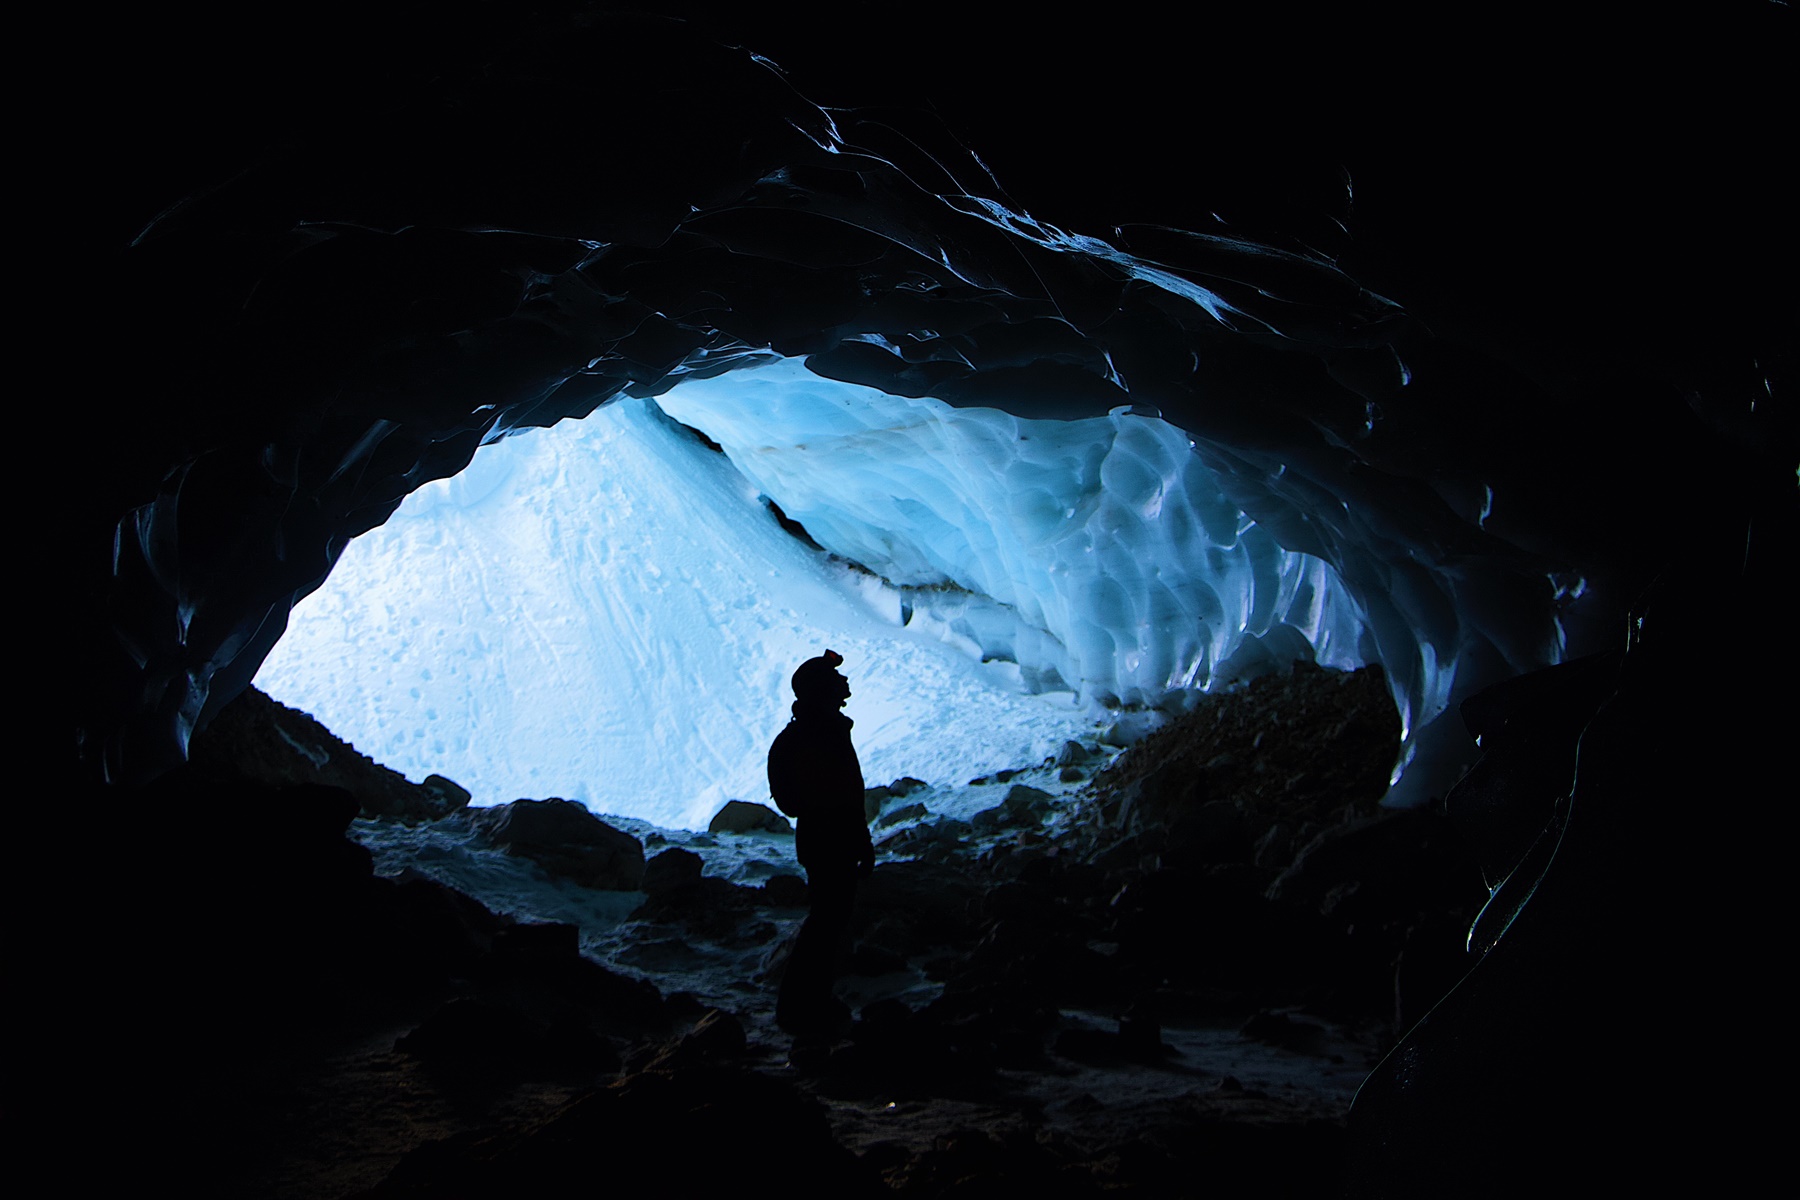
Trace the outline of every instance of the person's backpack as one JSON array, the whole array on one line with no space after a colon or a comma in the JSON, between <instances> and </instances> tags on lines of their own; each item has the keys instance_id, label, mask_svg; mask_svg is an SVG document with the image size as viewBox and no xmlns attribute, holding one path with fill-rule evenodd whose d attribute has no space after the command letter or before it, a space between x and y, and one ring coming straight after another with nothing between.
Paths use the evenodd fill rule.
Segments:
<instances>
[{"instance_id":1,"label":"person's backpack","mask_svg":"<svg viewBox=\"0 0 1800 1200\"><path fill-rule=\"evenodd\" d=\"M768 775L771 797L780 811L788 817L798 819L804 816L807 782L804 772L802 739L793 732L794 728L791 723L779 733L770 748L768 759Z\"/></svg>"}]
</instances>

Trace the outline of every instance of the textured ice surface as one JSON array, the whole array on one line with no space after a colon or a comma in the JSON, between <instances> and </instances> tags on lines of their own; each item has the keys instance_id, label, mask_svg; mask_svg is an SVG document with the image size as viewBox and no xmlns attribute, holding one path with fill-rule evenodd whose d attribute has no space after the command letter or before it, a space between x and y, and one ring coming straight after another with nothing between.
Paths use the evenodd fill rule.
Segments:
<instances>
[{"instance_id":1,"label":"textured ice surface","mask_svg":"<svg viewBox=\"0 0 1800 1200\"><path fill-rule=\"evenodd\" d=\"M586 419L485 447L462 475L420 488L386 524L352 543L325 586L302 603L257 680L274 697L311 712L361 750L416 779L437 771L460 781L482 803L557 795L668 826L702 827L726 799L765 799L764 751L785 717L792 667L830 645L847 656L858 745L871 786L908 774L938 785L1037 760L1102 722L1117 704L1179 706L1196 691L1299 656L1350 668L1373 656L1361 612L1322 560L1284 550L1229 502L1182 432L1157 418L1124 412L1082 421L1032 420L821 379L791 359L684 384L654 401L623 400ZM778 526L770 498L837 559L808 547ZM717 454L670 415L721 444Z\"/></svg>"},{"instance_id":2,"label":"textured ice surface","mask_svg":"<svg viewBox=\"0 0 1800 1200\"><path fill-rule=\"evenodd\" d=\"M312 713L359 749L416 780L438 771L469 787L479 804L558 795L669 827L702 827L728 798L763 800L765 748L787 718L788 676L796 664L829 646L842 652L855 694L848 707L870 784L911 775L937 784L1040 759L1095 724L1067 695L1023 695L1005 665L982 666L928 631L903 628L881 588L788 535L732 464L642 400L616 402L587 419L489 445L460 476L420 487L388 522L350 544L326 585L295 608L289 630L260 669L257 685L284 702Z\"/></svg>"},{"instance_id":3,"label":"textured ice surface","mask_svg":"<svg viewBox=\"0 0 1800 1200\"><path fill-rule=\"evenodd\" d=\"M1075 421L1029 420L991 409L955 408L935 399L891 396L867 387L821 379L791 360L683 384L658 400L667 412L719 442L744 475L827 548L899 586L890 603L913 628L931 629L979 657L1016 662L1028 687L1076 689L1087 701L1161 705L1267 662L1313 656L1330 665L1354 667L1368 660L1362 615L1325 562L1283 550L1227 499L1183 432L1157 418L1119 410L1108 417Z\"/></svg>"}]
</instances>

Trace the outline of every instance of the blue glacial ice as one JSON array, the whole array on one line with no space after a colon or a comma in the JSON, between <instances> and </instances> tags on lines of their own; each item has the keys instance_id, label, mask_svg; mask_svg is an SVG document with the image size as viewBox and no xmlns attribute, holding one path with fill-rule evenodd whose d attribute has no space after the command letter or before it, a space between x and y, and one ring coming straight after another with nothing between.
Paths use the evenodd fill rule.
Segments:
<instances>
[{"instance_id":1,"label":"blue glacial ice","mask_svg":"<svg viewBox=\"0 0 1800 1200\"><path fill-rule=\"evenodd\" d=\"M891 587L890 606L976 657L1014 662L1030 690L1072 689L1090 704L1167 707L1269 660L1308 657L1335 666L1361 666L1362 616L1329 567L1316 557L1284 551L1226 498L1182 431L1157 418L1119 409L1108 417L1071 421L1025 419L993 409L955 408L933 398L907 398L817 377L791 360L682 385L659 399L665 411L720 443L736 467L827 550L861 566Z\"/></svg>"},{"instance_id":2,"label":"blue glacial ice","mask_svg":"<svg viewBox=\"0 0 1800 1200\"><path fill-rule=\"evenodd\" d=\"M701 828L728 798L764 800L763 752L786 717L786 677L796 663L830 645L846 655L858 744L871 785L909 774L939 786L1044 758L1069 738L1094 738L1126 709L1175 710L1199 691L1298 657L1350 668L1373 655L1360 608L1322 560L1284 550L1226 499L1180 429L1128 410L1081 421L1030 420L821 379L789 359L684 383L654 400L618 400L583 421L506 438L482 449L463 474L419 488L387 523L351 543L326 585L304 601L256 680L270 695L311 712L366 753L416 779L435 771L459 780L482 803L558 795L669 827ZM783 531L768 501L803 526L825 553Z\"/></svg>"}]
</instances>

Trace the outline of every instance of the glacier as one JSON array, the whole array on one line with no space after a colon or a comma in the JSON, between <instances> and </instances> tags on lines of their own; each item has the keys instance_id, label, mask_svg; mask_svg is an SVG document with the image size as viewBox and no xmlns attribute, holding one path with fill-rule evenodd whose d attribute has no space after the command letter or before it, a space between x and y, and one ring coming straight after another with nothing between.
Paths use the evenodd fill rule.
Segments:
<instances>
[{"instance_id":1,"label":"glacier","mask_svg":"<svg viewBox=\"0 0 1800 1200\"><path fill-rule=\"evenodd\" d=\"M1042 759L1070 738L1127 737L1204 691L1301 658L1354 668L1373 652L1361 611L1328 564L1281 547L1228 501L1180 429L1128 408L1085 421L1034 420L821 378L799 361L777 359L711 379L689 379L656 399L620 399L585 420L496 439L460 475L420 487L386 524L353 541L325 586L301 603L256 680L273 697L316 714L362 749L414 778L447 773L484 803L555 794L668 827L702 828L727 799L765 799L761 756L786 717L786 677L796 663L830 645L848 656L858 739L870 784L910 775L933 784ZM802 526L812 546L783 528L777 512Z\"/></svg>"}]
</instances>

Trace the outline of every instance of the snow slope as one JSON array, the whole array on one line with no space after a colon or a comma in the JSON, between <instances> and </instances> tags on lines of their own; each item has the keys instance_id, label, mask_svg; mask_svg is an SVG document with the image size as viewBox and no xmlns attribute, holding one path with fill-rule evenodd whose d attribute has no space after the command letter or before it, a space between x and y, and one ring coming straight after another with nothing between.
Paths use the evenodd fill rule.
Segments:
<instances>
[{"instance_id":1,"label":"snow slope","mask_svg":"<svg viewBox=\"0 0 1800 1200\"><path fill-rule=\"evenodd\" d=\"M437 771L470 788L478 805L555 795L670 827L701 828L728 798L766 800L763 755L788 713L787 677L798 663L830 646L846 656L856 739L870 785L909 774L939 784L1044 757L1097 723L1069 694L1025 695L1008 664L981 665L924 629L903 629L892 593L784 532L750 483L726 460L645 400L622 400L579 422L512 437L483 449L462 475L420 488L387 523L351 543L325 586L301 603L255 683L280 701L310 712L364 752L416 780Z\"/></svg>"}]
</instances>

